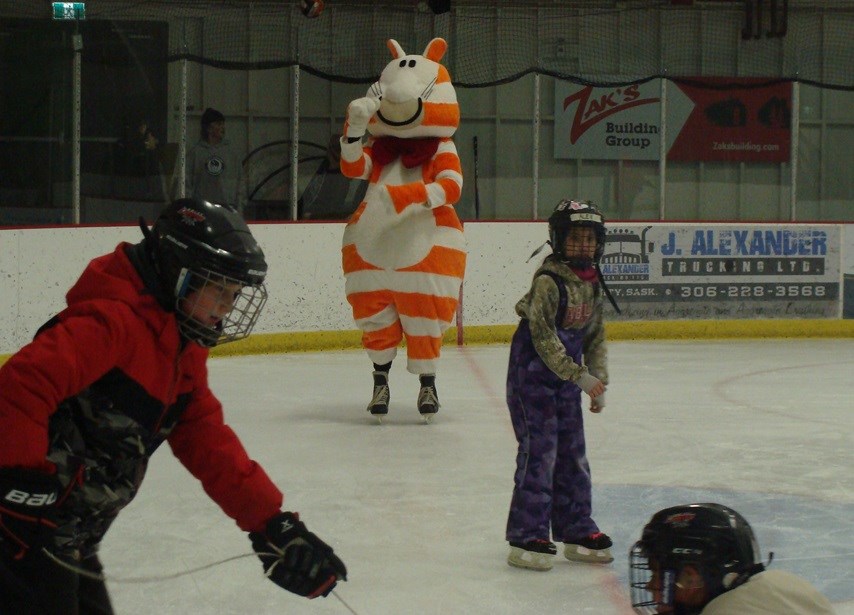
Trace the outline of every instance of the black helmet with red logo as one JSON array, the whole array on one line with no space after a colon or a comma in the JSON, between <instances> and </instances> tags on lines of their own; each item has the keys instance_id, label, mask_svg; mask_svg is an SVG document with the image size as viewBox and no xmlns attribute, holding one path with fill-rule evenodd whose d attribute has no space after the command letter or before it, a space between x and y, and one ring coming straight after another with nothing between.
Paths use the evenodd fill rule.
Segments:
<instances>
[{"instance_id":1,"label":"black helmet with red logo","mask_svg":"<svg viewBox=\"0 0 854 615\"><path fill-rule=\"evenodd\" d=\"M688 615L701 612L704 605L722 593L736 587L764 568L758 559L758 545L752 529L744 517L729 507L713 503L699 503L666 508L656 513L643 530L641 539L631 548L629 561L632 605L637 613L658 613L662 607L668 607L673 614ZM693 566L702 576L706 598L703 604L687 607L676 600L676 585L680 572L687 566ZM659 576L651 583L652 574Z\"/></svg>"},{"instance_id":2,"label":"black helmet with red logo","mask_svg":"<svg viewBox=\"0 0 854 615\"><path fill-rule=\"evenodd\" d=\"M206 347L246 337L254 325L267 296L263 283L267 272L267 265L263 252L239 212L232 207L195 199L186 198L173 201L159 216L153 225L151 234L154 240L153 257L164 291L173 299L182 335ZM206 325L190 317L191 307L185 299L198 290L218 285L223 292L229 289L234 296L232 311L214 325Z\"/></svg>"}]
</instances>

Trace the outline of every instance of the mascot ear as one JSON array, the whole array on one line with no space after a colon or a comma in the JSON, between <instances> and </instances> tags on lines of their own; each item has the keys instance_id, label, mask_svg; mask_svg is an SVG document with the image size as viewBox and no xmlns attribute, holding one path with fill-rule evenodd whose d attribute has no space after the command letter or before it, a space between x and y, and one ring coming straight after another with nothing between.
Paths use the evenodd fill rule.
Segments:
<instances>
[{"instance_id":1,"label":"mascot ear","mask_svg":"<svg viewBox=\"0 0 854 615\"><path fill-rule=\"evenodd\" d=\"M426 58L438 63L444 55L447 49L447 42L441 38L435 38L429 42L423 54Z\"/></svg>"},{"instance_id":2,"label":"mascot ear","mask_svg":"<svg viewBox=\"0 0 854 615\"><path fill-rule=\"evenodd\" d=\"M399 43L393 39L388 39L386 44L393 58L396 59L404 57L406 54Z\"/></svg>"}]
</instances>

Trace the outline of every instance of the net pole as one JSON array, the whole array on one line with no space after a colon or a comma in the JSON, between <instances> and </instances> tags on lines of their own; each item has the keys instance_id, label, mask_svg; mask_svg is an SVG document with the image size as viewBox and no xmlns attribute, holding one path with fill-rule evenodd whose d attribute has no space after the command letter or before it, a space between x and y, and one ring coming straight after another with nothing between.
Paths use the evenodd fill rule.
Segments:
<instances>
[{"instance_id":1,"label":"net pole","mask_svg":"<svg viewBox=\"0 0 854 615\"><path fill-rule=\"evenodd\" d=\"M480 219L480 208L479 187L478 183L479 179L479 164L478 157L479 159L478 146L478 138L475 134L473 138L474 175L474 191L475 201L474 208L476 221Z\"/></svg>"},{"instance_id":2,"label":"net pole","mask_svg":"<svg viewBox=\"0 0 854 615\"><path fill-rule=\"evenodd\" d=\"M540 76L537 72L534 77L533 125L533 129L532 142L533 146L532 167L532 220L538 220L538 194L539 172L540 140L540 128L541 124L540 105Z\"/></svg>"},{"instance_id":3,"label":"net pole","mask_svg":"<svg viewBox=\"0 0 854 615\"><path fill-rule=\"evenodd\" d=\"M797 186L799 133L799 108L800 104L799 89L799 81L792 82L792 106L790 131L791 137L790 150L790 171L791 175L790 184L790 221L795 223L797 216Z\"/></svg>"},{"instance_id":4,"label":"net pole","mask_svg":"<svg viewBox=\"0 0 854 615\"><path fill-rule=\"evenodd\" d=\"M659 167L659 219L664 220L666 216L666 205L665 201L666 189L666 167L667 145L667 123L666 119L667 107L667 78L660 78L660 120Z\"/></svg>"},{"instance_id":5,"label":"net pole","mask_svg":"<svg viewBox=\"0 0 854 615\"><path fill-rule=\"evenodd\" d=\"M298 210L298 188L297 184L298 180L298 146L300 129L299 128L300 81L300 70L299 61L292 67L293 73L291 128L291 179L290 202L290 216L291 220L297 220Z\"/></svg>"},{"instance_id":6,"label":"net pole","mask_svg":"<svg viewBox=\"0 0 854 615\"><path fill-rule=\"evenodd\" d=\"M81 221L81 201L80 197L81 189L81 148L80 144L81 134L81 74L82 64L81 60L83 43L82 35L76 32L72 36L73 54L73 78L71 143L72 147L72 223L78 225ZM80 25L75 22L76 27Z\"/></svg>"},{"instance_id":7,"label":"net pole","mask_svg":"<svg viewBox=\"0 0 854 615\"><path fill-rule=\"evenodd\" d=\"M188 82L188 61L186 56L181 60L180 71L180 101L179 126L178 179L177 194L179 198L186 198L186 173L187 133ZM183 50L186 55L187 52L186 36L184 37L183 46Z\"/></svg>"}]
</instances>

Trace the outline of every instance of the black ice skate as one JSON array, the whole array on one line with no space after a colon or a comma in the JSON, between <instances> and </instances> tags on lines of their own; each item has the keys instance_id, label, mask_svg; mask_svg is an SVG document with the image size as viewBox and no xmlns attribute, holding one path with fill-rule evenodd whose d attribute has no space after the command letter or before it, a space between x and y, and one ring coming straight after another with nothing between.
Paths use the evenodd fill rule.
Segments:
<instances>
[{"instance_id":1,"label":"black ice skate","mask_svg":"<svg viewBox=\"0 0 854 615\"><path fill-rule=\"evenodd\" d=\"M435 385L435 375L420 375L420 381L421 387L418 395L417 404L419 412L426 423L429 423L433 416L437 413L440 406Z\"/></svg>"},{"instance_id":2,"label":"black ice skate","mask_svg":"<svg viewBox=\"0 0 854 615\"><path fill-rule=\"evenodd\" d=\"M568 560L589 563L610 563L614 559L611 553L612 540L605 534L601 532L597 532L587 536L572 540L564 543L564 555Z\"/></svg>"},{"instance_id":3,"label":"black ice skate","mask_svg":"<svg viewBox=\"0 0 854 615\"><path fill-rule=\"evenodd\" d=\"M373 371L373 377L374 381L373 396L367 408L370 413L377 418L378 423L382 423L382 417L386 415L388 411L390 396L390 391L388 383L388 372L378 371Z\"/></svg>"},{"instance_id":4,"label":"black ice skate","mask_svg":"<svg viewBox=\"0 0 854 615\"><path fill-rule=\"evenodd\" d=\"M556 553L556 545L548 540L535 540L523 543L519 542L510 542L510 552L507 559L509 565L517 567L540 571L545 571L550 570L553 566L553 558Z\"/></svg>"}]
</instances>

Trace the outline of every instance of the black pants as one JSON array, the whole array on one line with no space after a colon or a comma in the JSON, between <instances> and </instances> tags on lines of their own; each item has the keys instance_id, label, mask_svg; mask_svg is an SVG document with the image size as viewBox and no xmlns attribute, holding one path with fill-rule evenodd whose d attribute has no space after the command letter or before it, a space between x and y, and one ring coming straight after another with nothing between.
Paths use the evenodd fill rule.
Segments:
<instances>
[{"instance_id":1,"label":"black pants","mask_svg":"<svg viewBox=\"0 0 854 615\"><path fill-rule=\"evenodd\" d=\"M82 576L56 563L40 552L32 553L20 561L12 559L0 549L0 615L114 615L105 583ZM71 565L99 574L103 568L97 557L91 557L81 562L69 561Z\"/></svg>"}]
</instances>

